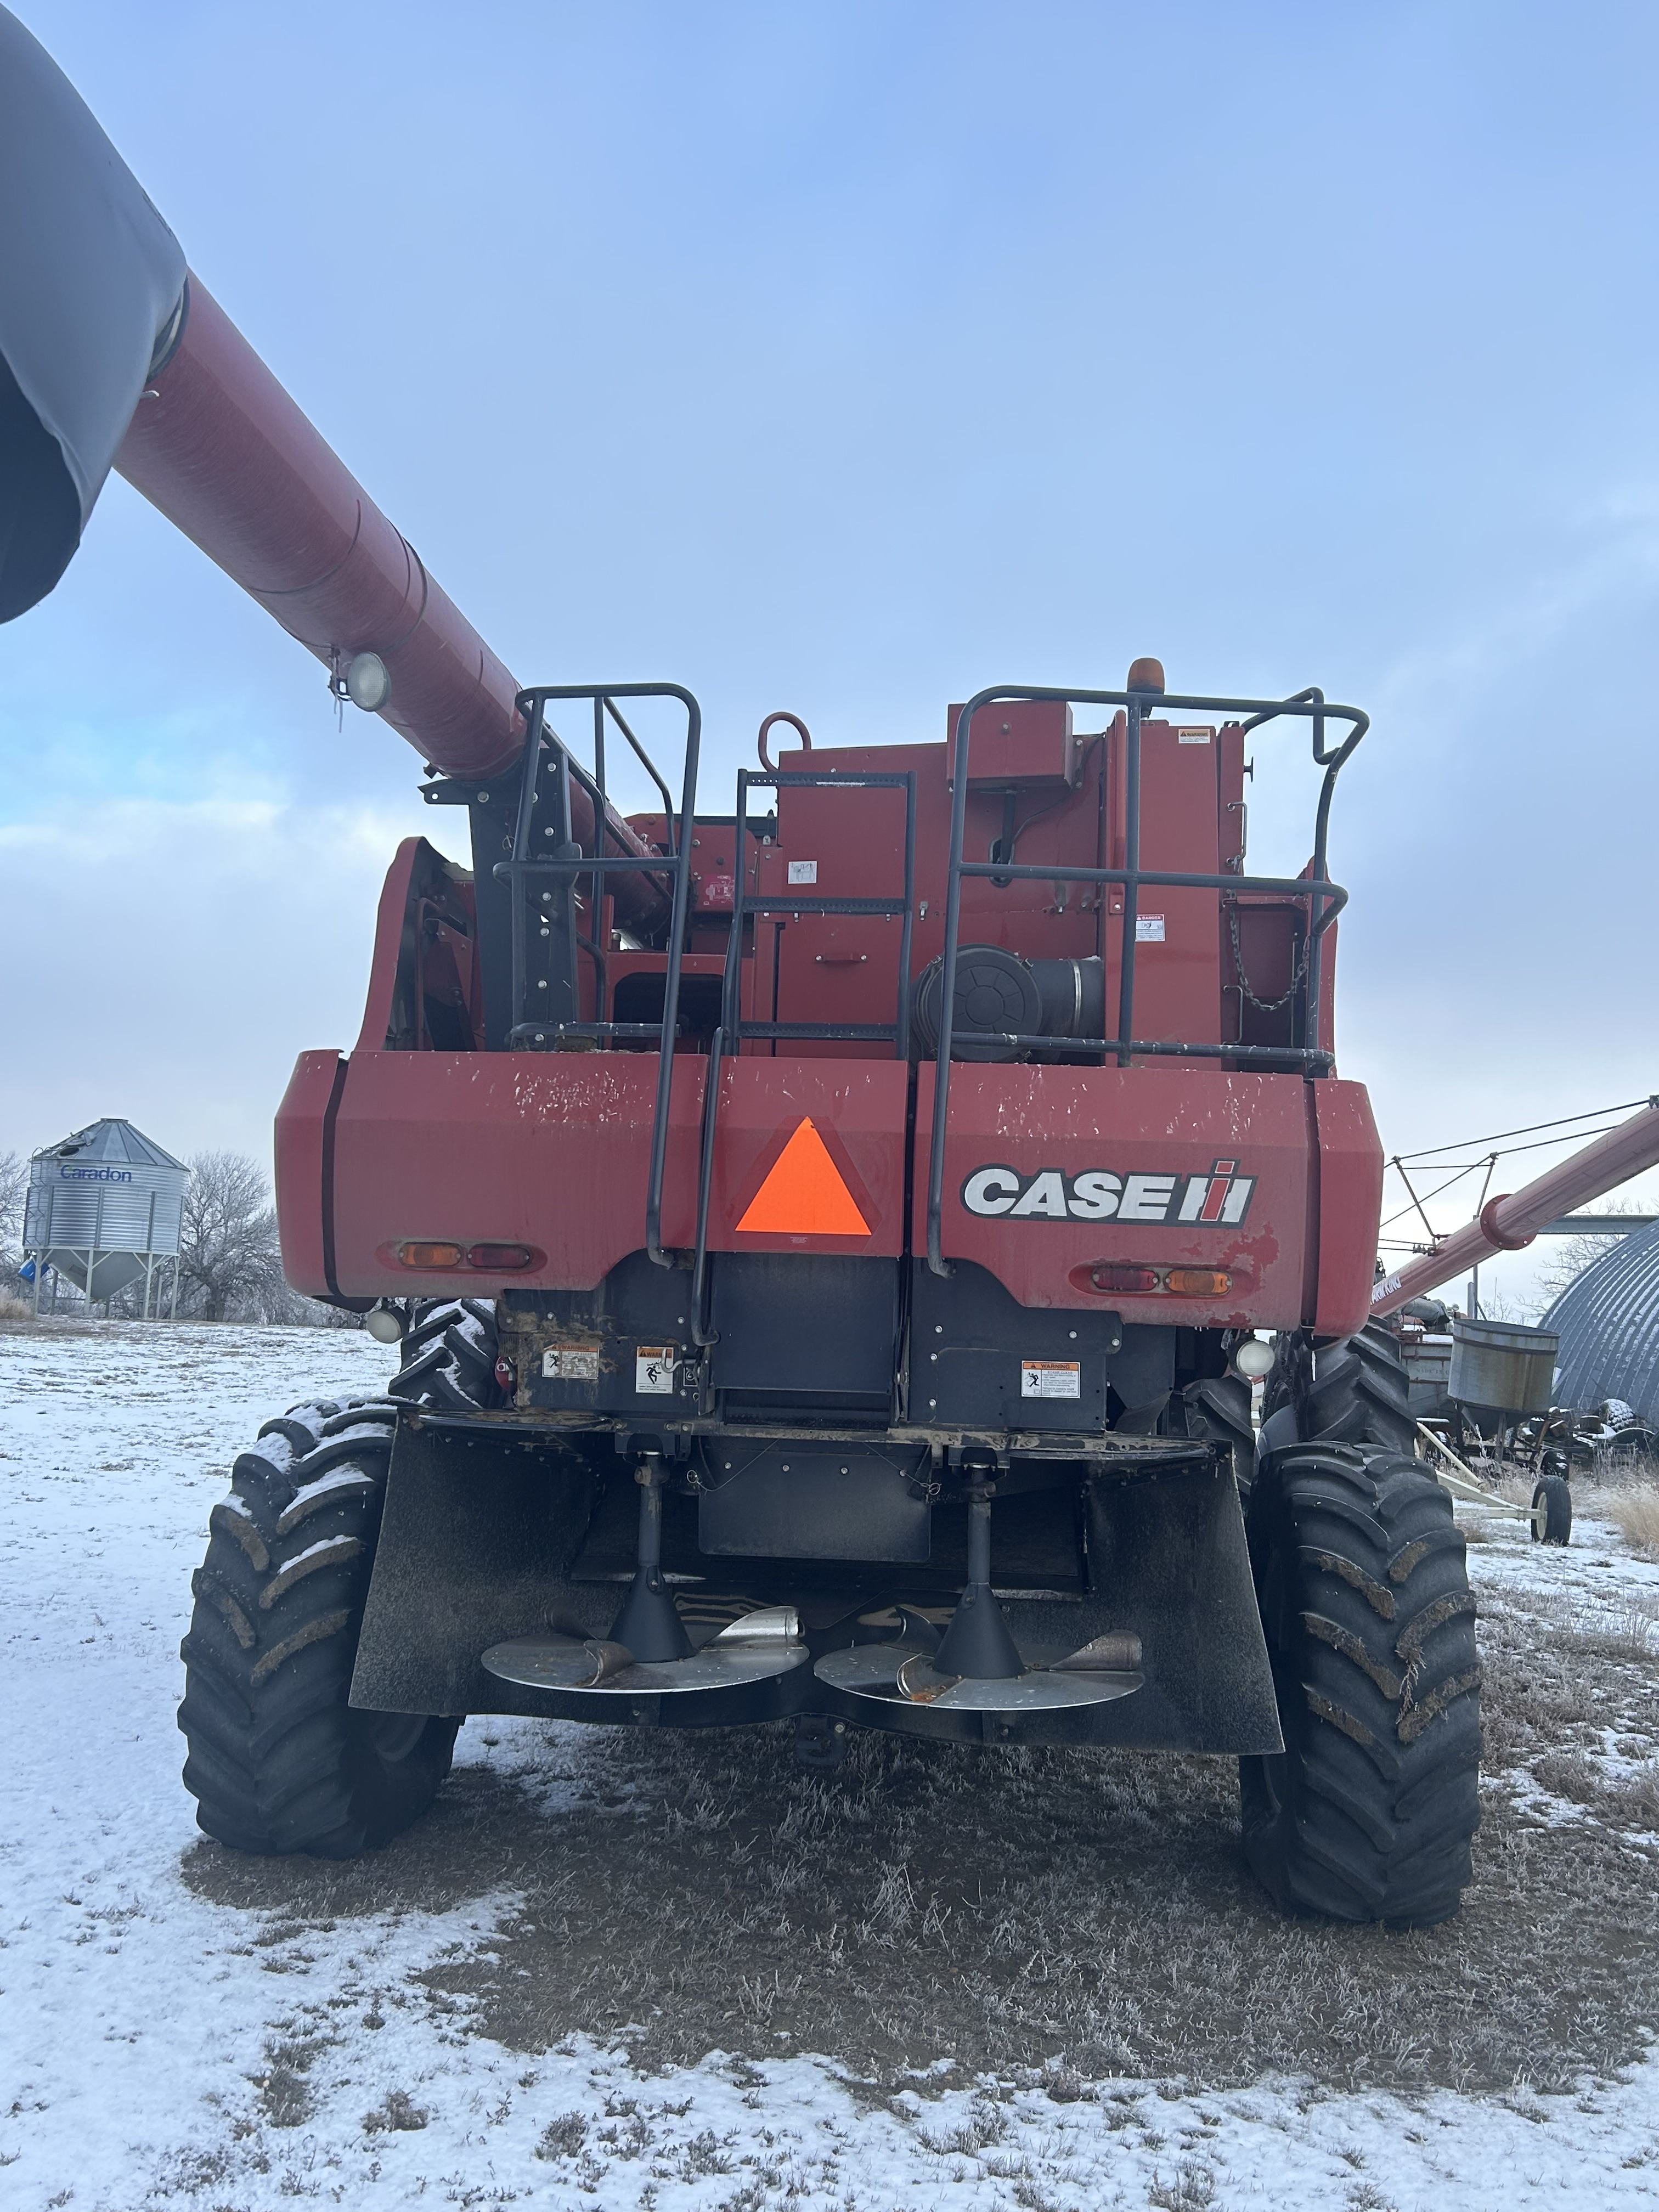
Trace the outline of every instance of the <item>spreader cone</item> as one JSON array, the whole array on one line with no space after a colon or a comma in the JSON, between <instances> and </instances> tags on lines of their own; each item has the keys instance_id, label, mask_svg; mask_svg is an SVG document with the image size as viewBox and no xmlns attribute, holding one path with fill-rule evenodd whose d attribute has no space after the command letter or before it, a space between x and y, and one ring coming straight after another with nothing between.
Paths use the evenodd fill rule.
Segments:
<instances>
[{"instance_id":1,"label":"spreader cone","mask_svg":"<svg viewBox=\"0 0 1659 2212\"><path fill-rule=\"evenodd\" d=\"M628 1595L605 1641L608 1645L625 1647L632 1660L654 1663L678 1660L690 1655L692 1648L685 1627L658 1570L641 1568L635 1575Z\"/></svg>"},{"instance_id":2,"label":"spreader cone","mask_svg":"<svg viewBox=\"0 0 1659 2212\"><path fill-rule=\"evenodd\" d=\"M1000 1605L988 1583L970 1583L965 1589L931 1662L936 1674L983 1680L1016 1679L1025 1672L1024 1664L1006 1625Z\"/></svg>"}]
</instances>

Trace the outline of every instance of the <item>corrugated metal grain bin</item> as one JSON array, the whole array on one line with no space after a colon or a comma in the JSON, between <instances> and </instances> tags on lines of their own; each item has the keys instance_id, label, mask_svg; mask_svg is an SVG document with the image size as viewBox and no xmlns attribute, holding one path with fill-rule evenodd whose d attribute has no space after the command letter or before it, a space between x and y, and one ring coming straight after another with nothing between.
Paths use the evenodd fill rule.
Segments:
<instances>
[{"instance_id":1,"label":"corrugated metal grain bin","mask_svg":"<svg viewBox=\"0 0 1659 2212\"><path fill-rule=\"evenodd\" d=\"M1544 1324L1559 1334L1558 1403L1586 1411L1609 1399L1623 1400L1650 1421L1659 1419L1659 1222L1620 1238L1570 1284L1545 1314Z\"/></svg>"},{"instance_id":2,"label":"corrugated metal grain bin","mask_svg":"<svg viewBox=\"0 0 1659 2212\"><path fill-rule=\"evenodd\" d=\"M106 1298L154 1271L155 1262L178 1255L188 1169L124 1119L104 1119L36 1153L32 1159L24 1227L24 1249L95 1299Z\"/></svg>"}]
</instances>

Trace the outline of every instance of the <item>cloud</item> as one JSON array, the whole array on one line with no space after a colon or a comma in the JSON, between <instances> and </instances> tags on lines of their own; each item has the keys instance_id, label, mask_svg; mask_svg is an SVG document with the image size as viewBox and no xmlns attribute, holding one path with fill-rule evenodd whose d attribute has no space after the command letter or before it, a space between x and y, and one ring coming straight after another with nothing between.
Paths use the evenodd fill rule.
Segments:
<instances>
[{"instance_id":1,"label":"cloud","mask_svg":"<svg viewBox=\"0 0 1659 2212\"><path fill-rule=\"evenodd\" d=\"M297 807L277 799L210 798L184 803L122 797L0 828L0 867L8 888L9 938L4 1025L8 1045L0 1074L0 1148L31 1149L103 1115L127 1115L175 1153L216 1146L268 1158L271 1120L298 1052L309 1047L351 1044L360 1025L379 891L400 837L454 827L410 805Z\"/></svg>"}]
</instances>

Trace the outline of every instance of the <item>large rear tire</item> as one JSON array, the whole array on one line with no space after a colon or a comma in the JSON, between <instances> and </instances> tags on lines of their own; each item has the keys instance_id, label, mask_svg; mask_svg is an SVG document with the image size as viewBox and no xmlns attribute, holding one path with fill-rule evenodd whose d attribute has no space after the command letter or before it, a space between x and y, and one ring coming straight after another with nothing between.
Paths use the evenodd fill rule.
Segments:
<instances>
[{"instance_id":1,"label":"large rear tire","mask_svg":"<svg viewBox=\"0 0 1659 2212\"><path fill-rule=\"evenodd\" d=\"M1230 1458L1241 1497L1248 1498L1253 1483L1257 1443L1252 1419L1252 1391L1249 1382L1231 1371L1222 1376L1208 1378L1188 1385L1183 1394L1188 1435L1212 1442Z\"/></svg>"},{"instance_id":2,"label":"large rear tire","mask_svg":"<svg viewBox=\"0 0 1659 2212\"><path fill-rule=\"evenodd\" d=\"M1306 1443L1275 1452L1258 1471L1248 1519L1253 1572L1276 1690L1284 1753L1241 1760L1242 1834L1249 1866L1284 1910L1407 1926L1430 1926L1455 1915L1471 1875L1470 1841L1479 1823L1480 1668L1463 1536L1455 1525L1449 1497L1415 1458L1351 1447Z\"/></svg>"},{"instance_id":3,"label":"large rear tire","mask_svg":"<svg viewBox=\"0 0 1659 2212\"><path fill-rule=\"evenodd\" d=\"M500 1340L494 1306L474 1298L419 1301L415 1309L412 1324L401 1343L399 1370L388 1387L389 1396L444 1411L469 1412L497 1407L505 1395L495 1376Z\"/></svg>"},{"instance_id":4,"label":"large rear tire","mask_svg":"<svg viewBox=\"0 0 1659 2212\"><path fill-rule=\"evenodd\" d=\"M459 1719L365 1711L347 1703L377 1535L397 1409L386 1401L316 1401L264 1425L255 1446L234 1462L230 1495L213 1509L207 1557L193 1579L196 1604L181 1652L187 1673L179 1722L189 1745L184 1774L204 1832L247 1852L349 1857L384 1844L428 1808L450 1767Z\"/></svg>"},{"instance_id":5,"label":"large rear tire","mask_svg":"<svg viewBox=\"0 0 1659 2212\"><path fill-rule=\"evenodd\" d=\"M1409 1407L1409 1383L1397 1339L1383 1323L1371 1321L1352 1336L1334 1340L1312 1352L1303 1333L1277 1339L1278 1359L1267 1384L1263 1425L1283 1409L1293 1408L1300 1441L1370 1446L1412 1454L1417 1431Z\"/></svg>"}]
</instances>

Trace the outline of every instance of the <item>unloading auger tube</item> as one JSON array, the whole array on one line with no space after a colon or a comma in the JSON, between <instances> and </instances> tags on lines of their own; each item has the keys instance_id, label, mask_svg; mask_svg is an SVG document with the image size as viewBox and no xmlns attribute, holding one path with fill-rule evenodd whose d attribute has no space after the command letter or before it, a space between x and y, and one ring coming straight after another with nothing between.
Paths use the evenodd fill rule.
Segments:
<instances>
[{"instance_id":1,"label":"unloading auger tube","mask_svg":"<svg viewBox=\"0 0 1659 2212\"><path fill-rule=\"evenodd\" d=\"M1648 1104L1516 1193L1488 1199L1475 1220L1447 1238L1432 1251L1379 1280L1373 1294L1373 1316L1382 1319L1497 1254L1523 1249L1547 1224L1613 1189L1659 1162L1659 1099Z\"/></svg>"},{"instance_id":2,"label":"unloading auger tube","mask_svg":"<svg viewBox=\"0 0 1659 2212\"><path fill-rule=\"evenodd\" d=\"M25 612L51 590L69 564L112 465L323 663L337 691L387 720L424 760L453 778L491 779L514 766L526 743L517 683L187 266L182 248L67 78L16 17L0 7L0 622ZM619 872L606 880L622 920L649 932L667 918L664 886L644 872ZM573 779L571 834L591 850L595 827L590 795ZM638 857L647 848L608 809L609 848Z\"/></svg>"}]
</instances>

